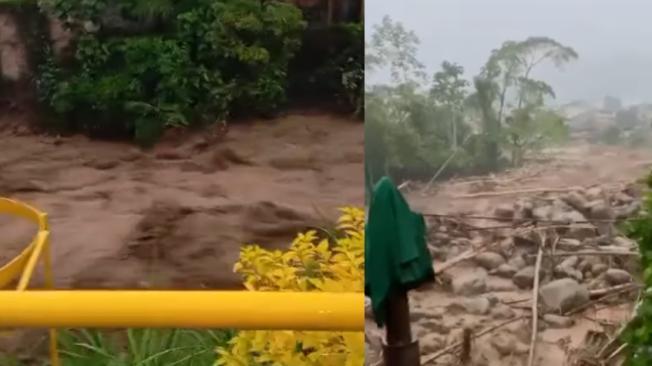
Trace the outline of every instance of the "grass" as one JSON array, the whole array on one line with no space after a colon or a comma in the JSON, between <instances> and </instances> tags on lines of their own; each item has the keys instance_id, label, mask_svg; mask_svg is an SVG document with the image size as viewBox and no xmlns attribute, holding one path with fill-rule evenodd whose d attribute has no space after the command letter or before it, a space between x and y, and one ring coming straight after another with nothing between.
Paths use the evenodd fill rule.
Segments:
<instances>
[{"instance_id":1,"label":"grass","mask_svg":"<svg viewBox=\"0 0 652 366\"><path fill-rule=\"evenodd\" d=\"M63 366L209 366L214 364L217 358L215 350L218 346L223 346L235 335L235 331L227 331L172 329L129 329L124 331L83 330L61 330L59 334L59 352ZM5 366L47 365L50 363L24 363L13 357L0 356L0 365Z\"/></svg>"},{"instance_id":2,"label":"grass","mask_svg":"<svg viewBox=\"0 0 652 366\"><path fill-rule=\"evenodd\" d=\"M64 366L196 366L212 365L216 359L215 350L217 346L225 345L235 334L231 331L192 330L176 329L169 330L151 329L129 329L125 332L111 333L92 330L66 331L60 335L60 352Z\"/></svg>"}]
</instances>

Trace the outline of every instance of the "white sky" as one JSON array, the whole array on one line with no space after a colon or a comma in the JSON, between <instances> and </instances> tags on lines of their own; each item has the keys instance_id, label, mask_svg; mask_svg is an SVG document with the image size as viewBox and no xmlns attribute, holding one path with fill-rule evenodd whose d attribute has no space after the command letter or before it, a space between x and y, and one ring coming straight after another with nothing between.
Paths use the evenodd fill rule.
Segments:
<instances>
[{"instance_id":1,"label":"white sky","mask_svg":"<svg viewBox=\"0 0 652 366\"><path fill-rule=\"evenodd\" d=\"M447 60L461 64L469 76L475 75L486 60L491 50L498 47L506 40L521 40L531 36L547 36L575 49L579 55L579 59L565 67L564 71L558 71L552 67L542 67L534 76L544 79L552 85L557 94L557 102L565 102L576 99L600 101L608 94L619 97L626 103L652 101L652 1L648 0L365 0L365 19L368 37L374 24L378 24L384 15L388 15L416 33L421 41L419 59L426 65L429 75L437 71L442 61ZM386 80L387 75L367 75L369 81Z\"/></svg>"}]
</instances>

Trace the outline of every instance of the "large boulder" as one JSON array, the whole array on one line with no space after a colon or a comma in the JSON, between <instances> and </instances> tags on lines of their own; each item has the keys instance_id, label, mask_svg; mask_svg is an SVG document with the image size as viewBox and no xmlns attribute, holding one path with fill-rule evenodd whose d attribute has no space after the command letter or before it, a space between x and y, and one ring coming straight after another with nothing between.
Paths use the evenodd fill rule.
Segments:
<instances>
[{"instance_id":1,"label":"large boulder","mask_svg":"<svg viewBox=\"0 0 652 366\"><path fill-rule=\"evenodd\" d=\"M541 301L544 306L544 308L550 312L564 312L582 305L589 301L589 292L587 288L571 278L565 278L556 280L542 286L540 290Z\"/></svg>"},{"instance_id":2,"label":"large boulder","mask_svg":"<svg viewBox=\"0 0 652 366\"><path fill-rule=\"evenodd\" d=\"M486 280L487 282L487 272L483 269L479 268L472 271L454 277L452 281L452 289L455 294L460 295L468 296L480 294L485 292L487 287Z\"/></svg>"}]
</instances>

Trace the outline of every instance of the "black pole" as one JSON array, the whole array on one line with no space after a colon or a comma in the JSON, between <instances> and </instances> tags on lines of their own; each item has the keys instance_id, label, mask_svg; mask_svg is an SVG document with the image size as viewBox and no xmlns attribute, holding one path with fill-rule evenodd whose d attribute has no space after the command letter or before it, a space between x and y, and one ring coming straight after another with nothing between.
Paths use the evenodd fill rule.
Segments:
<instances>
[{"instance_id":1,"label":"black pole","mask_svg":"<svg viewBox=\"0 0 652 366\"><path fill-rule=\"evenodd\" d=\"M383 355L385 366L420 366L420 357L418 341L412 339L408 298L406 291L400 290L394 292L388 299L387 307L386 332L386 344L383 345L384 350Z\"/></svg>"}]
</instances>

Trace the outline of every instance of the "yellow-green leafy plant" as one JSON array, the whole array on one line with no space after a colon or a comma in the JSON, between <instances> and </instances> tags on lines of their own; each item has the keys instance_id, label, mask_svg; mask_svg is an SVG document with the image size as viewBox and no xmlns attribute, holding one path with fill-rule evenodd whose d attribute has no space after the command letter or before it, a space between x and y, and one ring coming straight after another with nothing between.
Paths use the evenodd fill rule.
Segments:
<instances>
[{"instance_id":1,"label":"yellow-green leafy plant","mask_svg":"<svg viewBox=\"0 0 652 366\"><path fill-rule=\"evenodd\" d=\"M313 291L336 292L364 292L364 211L358 208L347 207L341 210L342 214L338 221L336 234L321 239L317 231L309 231L298 235L287 251L270 251L253 244L245 247L241 251L240 261L234 266L234 271L242 275L247 289L254 291ZM362 366L364 362L364 332L317 332L295 331L242 331L230 341L227 346L218 348L219 359L216 365L235 366L264 365L277 366Z\"/></svg>"}]
</instances>

